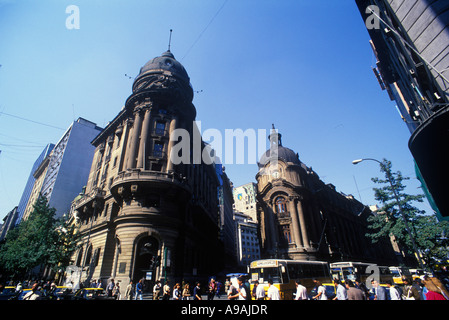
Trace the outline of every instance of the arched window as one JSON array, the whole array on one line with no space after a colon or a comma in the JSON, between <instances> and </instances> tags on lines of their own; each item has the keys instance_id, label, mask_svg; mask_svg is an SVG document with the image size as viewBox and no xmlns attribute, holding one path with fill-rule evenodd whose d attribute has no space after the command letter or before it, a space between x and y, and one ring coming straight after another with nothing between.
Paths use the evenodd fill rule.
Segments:
<instances>
[{"instance_id":1,"label":"arched window","mask_svg":"<svg viewBox=\"0 0 449 320\"><path fill-rule=\"evenodd\" d=\"M286 202L285 198L280 196L275 199L275 207L276 213L283 213L287 211Z\"/></svg>"}]
</instances>

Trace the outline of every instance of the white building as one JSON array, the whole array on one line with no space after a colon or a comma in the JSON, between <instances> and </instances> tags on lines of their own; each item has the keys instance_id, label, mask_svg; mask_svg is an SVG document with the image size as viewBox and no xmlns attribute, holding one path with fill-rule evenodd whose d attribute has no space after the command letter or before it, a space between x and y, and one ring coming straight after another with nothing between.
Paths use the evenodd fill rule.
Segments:
<instances>
[{"instance_id":1,"label":"white building","mask_svg":"<svg viewBox=\"0 0 449 320\"><path fill-rule=\"evenodd\" d=\"M234 219L236 230L236 242L237 258L239 266L245 266L249 265L252 261L260 259L260 247L258 235L258 223L253 221L250 216L238 212L234 212Z\"/></svg>"}]
</instances>

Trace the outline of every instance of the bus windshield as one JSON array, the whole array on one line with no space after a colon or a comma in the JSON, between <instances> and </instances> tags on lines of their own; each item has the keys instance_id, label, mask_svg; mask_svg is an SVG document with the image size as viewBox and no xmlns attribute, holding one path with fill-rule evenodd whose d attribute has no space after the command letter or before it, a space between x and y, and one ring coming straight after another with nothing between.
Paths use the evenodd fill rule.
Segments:
<instances>
[{"instance_id":1,"label":"bus windshield","mask_svg":"<svg viewBox=\"0 0 449 320\"><path fill-rule=\"evenodd\" d=\"M279 267L266 267L262 268L255 268L251 269L251 275L252 281L258 280L260 284L261 283L266 283L268 280L272 280L274 284L275 283L283 283L282 280L282 274Z\"/></svg>"}]
</instances>

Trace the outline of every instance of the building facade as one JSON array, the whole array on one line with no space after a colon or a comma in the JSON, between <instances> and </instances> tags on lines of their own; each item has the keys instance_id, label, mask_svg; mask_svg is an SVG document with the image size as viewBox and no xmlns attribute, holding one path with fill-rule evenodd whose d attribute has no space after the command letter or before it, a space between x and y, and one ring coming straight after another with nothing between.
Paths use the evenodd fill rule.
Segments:
<instances>
[{"instance_id":1,"label":"building facade","mask_svg":"<svg viewBox=\"0 0 449 320\"><path fill-rule=\"evenodd\" d=\"M246 268L252 261L259 260L261 256L259 237L258 222L253 221L251 217L245 214L238 212L234 212L235 233L236 237L235 239L235 243L237 254L237 261L239 266L243 272L246 272Z\"/></svg>"},{"instance_id":2,"label":"building facade","mask_svg":"<svg viewBox=\"0 0 449 320\"><path fill-rule=\"evenodd\" d=\"M257 187L255 183L248 183L238 187L233 188L234 202L234 211L242 213L248 215L254 222L258 222L257 213L257 202L256 198L257 194Z\"/></svg>"},{"instance_id":3,"label":"building facade","mask_svg":"<svg viewBox=\"0 0 449 320\"><path fill-rule=\"evenodd\" d=\"M18 216L15 223L17 225L20 223L25 212L26 208L34 187L35 181L34 173L44 160L45 158L49 156L55 145L50 143L44 149L34 163L28 179L20 200L18 207Z\"/></svg>"},{"instance_id":4,"label":"building facade","mask_svg":"<svg viewBox=\"0 0 449 320\"><path fill-rule=\"evenodd\" d=\"M377 60L376 66L373 70L383 90L387 91L391 100L395 101L398 109L411 134L408 146L417 164L417 176L421 181L430 204L439 217L449 217L449 201L445 195L445 182L449 177L448 161L449 157L446 151L449 141L447 133L449 126L449 76L447 72L449 67L449 2L444 0L355 0L371 38L370 43Z\"/></svg>"},{"instance_id":5,"label":"building facade","mask_svg":"<svg viewBox=\"0 0 449 320\"><path fill-rule=\"evenodd\" d=\"M256 176L257 182L257 196L260 209L259 213L260 235L263 258L278 258L302 260L344 261L362 261L390 265L397 264L395 254L388 239L375 247L365 235L368 231L367 219L372 213L369 208L356 200L352 197L339 193L333 185L324 183L313 170L300 161L298 154L282 145L281 136L274 128L269 136L270 148L262 157L259 164L259 171Z\"/></svg>"},{"instance_id":6,"label":"building facade","mask_svg":"<svg viewBox=\"0 0 449 320\"><path fill-rule=\"evenodd\" d=\"M47 199L49 207L56 208L56 219L65 214L69 214L71 209L71 203L86 183L89 173L93 155L95 149L90 143L101 130L96 124L80 117L72 123L50 153L45 152L46 157L41 160L39 165L33 174L35 181L22 217L25 221L33 210L33 206L40 194Z\"/></svg>"},{"instance_id":7,"label":"building facade","mask_svg":"<svg viewBox=\"0 0 449 320\"><path fill-rule=\"evenodd\" d=\"M149 285L157 279L190 280L207 276L217 271L223 263L223 245L220 239L218 200L217 194L219 183L213 158L206 161L196 159L197 153L202 154L206 146L197 135L198 146L194 141L198 131L195 125L196 110L192 102L193 92L187 72L169 50L145 64L134 81L131 94L120 112L92 142L95 152L85 193L73 201L73 211L79 222L82 235L82 247L75 255L73 263L83 271L79 276L82 282L100 278L105 283L111 276L125 288L129 281L147 280Z\"/></svg>"}]
</instances>

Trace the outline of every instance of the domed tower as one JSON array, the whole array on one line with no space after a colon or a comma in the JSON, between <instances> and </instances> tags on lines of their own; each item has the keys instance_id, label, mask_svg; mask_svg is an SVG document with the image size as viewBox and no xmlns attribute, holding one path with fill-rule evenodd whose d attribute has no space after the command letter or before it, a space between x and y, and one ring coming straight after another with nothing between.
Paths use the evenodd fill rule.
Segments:
<instances>
[{"instance_id":1,"label":"domed tower","mask_svg":"<svg viewBox=\"0 0 449 320\"><path fill-rule=\"evenodd\" d=\"M316 236L320 222L315 216L308 203L311 194L307 186L307 175L314 173L300 161L297 153L282 145L281 136L273 126L270 135L270 148L262 156L259 163L259 171L256 176L258 196L258 200L260 207L260 231L263 255L266 258L277 258L306 260L315 260L317 251L313 244L318 242Z\"/></svg>"},{"instance_id":2,"label":"domed tower","mask_svg":"<svg viewBox=\"0 0 449 320\"><path fill-rule=\"evenodd\" d=\"M187 146L193 145L190 137L194 137L196 109L192 103L193 92L187 72L170 51L146 62L133 82L132 92L121 111L92 142L96 149L85 194L73 204L81 220L81 231L85 236L82 243L89 242L78 254L78 260L82 267L94 258L84 259L85 252L97 252L95 267L90 268L92 278L108 278L113 277L122 281L122 288L130 280L138 281L143 278L152 281L167 278L175 280L187 279L208 272L216 272L214 263L220 263L221 245L218 239L219 229L217 223L218 209L217 188L219 183L214 164L192 163L192 147L175 151L187 153L187 161L173 163L170 156L179 139L174 130L181 130L186 133Z\"/></svg>"}]
</instances>

